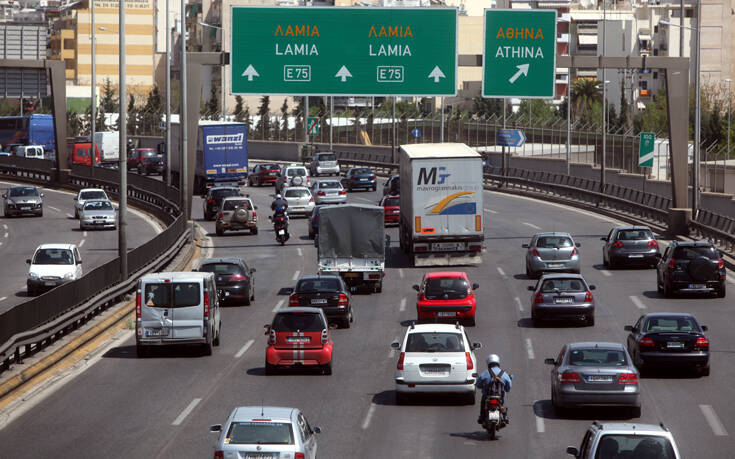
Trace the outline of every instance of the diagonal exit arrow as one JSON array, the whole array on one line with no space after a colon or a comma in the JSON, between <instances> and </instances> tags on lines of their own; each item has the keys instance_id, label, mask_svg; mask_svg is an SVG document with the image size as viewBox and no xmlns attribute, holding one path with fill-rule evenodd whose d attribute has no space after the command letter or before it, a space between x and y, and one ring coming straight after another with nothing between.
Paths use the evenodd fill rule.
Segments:
<instances>
[{"instance_id":1,"label":"diagonal exit arrow","mask_svg":"<svg viewBox=\"0 0 735 459\"><path fill-rule=\"evenodd\" d=\"M528 74L529 65L527 62L526 64L522 64L516 66L518 70L508 81L512 84L523 74L525 76L529 75Z\"/></svg>"}]
</instances>

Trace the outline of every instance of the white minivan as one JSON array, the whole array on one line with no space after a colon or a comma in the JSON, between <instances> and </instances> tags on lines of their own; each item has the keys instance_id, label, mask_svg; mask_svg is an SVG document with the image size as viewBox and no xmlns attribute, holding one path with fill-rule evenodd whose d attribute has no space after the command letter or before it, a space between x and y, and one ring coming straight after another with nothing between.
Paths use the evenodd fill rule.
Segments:
<instances>
[{"instance_id":1,"label":"white minivan","mask_svg":"<svg viewBox=\"0 0 735 459\"><path fill-rule=\"evenodd\" d=\"M18 146L16 150L15 155L21 157L25 157L31 159L45 159L44 152L44 147L40 145L24 145L22 146Z\"/></svg>"},{"instance_id":2,"label":"white minivan","mask_svg":"<svg viewBox=\"0 0 735 459\"><path fill-rule=\"evenodd\" d=\"M212 355L212 345L218 346L220 340L221 318L218 296L213 273L197 272L163 272L146 274L138 282L136 298L136 349L138 357L146 357L151 347L155 346L185 344L197 344L202 346L205 355Z\"/></svg>"}]
</instances>

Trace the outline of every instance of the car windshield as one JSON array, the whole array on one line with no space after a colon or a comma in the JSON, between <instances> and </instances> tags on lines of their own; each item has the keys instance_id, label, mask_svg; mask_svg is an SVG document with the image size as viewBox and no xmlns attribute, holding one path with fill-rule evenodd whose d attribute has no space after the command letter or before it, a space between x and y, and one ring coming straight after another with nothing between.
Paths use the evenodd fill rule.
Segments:
<instances>
[{"instance_id":1,"label":"car windshield","mask_svg":"<svg viewBox=\"0 0 735 459\"><path fill-rule=\"evenodd\" d=\"M395 206L400 206L400 198L396 197L392 197L390 198L386 198L384 202L384 206L390 206L388 207Z\"/></svg>"},{"instance_id":2,"label":"car windshield","mask_svg":"<svg viewBox=\"0 0 735 459\"><path fill-rule=\"evenodd\" d=\"M627 362L624 351L617 349L609 349L593 348L591 349L572 349L569 353L569 365L574 366L614 367L626 366Z\"/></svg>"},{"instance_id":3,"label":"car windshield","mask_svg":"<svg viewBox=\"0 0 735 459\"><path fill-rule=\"evenodd\" d=\"M267 171L279 171L280 169L280 167L276 164L265 164L261 166L261 169Z\"/></svg>"},{"instance_id":4,"label":"car windshield","mask_svg":"<svg viewBox=\"0 0 735 459\"><path fill-rule=\"evenodd\" d=\"M34 187L16 187L10 189L9 194L10 197L38 197L39 195L38 190Z\"/></svg>"},{"instance_id":5,"label":"car windshield","mask_svg":"<svg viewBox=\"0 0 735 459\"><path fill-rule=\"evenodd\" d=\"M144 291L144 304L149 307L170 308L196 306L200 304L200 287L199 283L193 282L176 282L174 283L146 283ZM170 300L173 295L173 301Z\"/></svg>"},{"instance_id":6,"label":"car windshield","mask_svg":"<svg viewBox=\"0 0 735 459\"><path fill-rule=\"evenodd\" d=\"M320 278L318 279L306 279L299 281L296 287L296 292L301 293L323 291L341 291L341 286L339 280L336 278Z\"/></svg>"},{"instance_id":7,"label":"car windshield","mask_svg":"<svg viewBox=\"0 0 735 459\"><path fill-rule=\"evenodd\" d=\"M287 189L285 192L285 197L288 198L295 198L308 197L309 195L309 191L305 189Z\"/></svg>"},{"instance_id":8,"label":"car windshield","mask_svg":"<svg viewBox=\"0 0 735 459\"><path fill-rule=\"evenodd\" d=\"M157 154L157 151L153 149L139 149L138 152L139 156L142 158L155 155Z\"/></svg>"},{"instance_id":9,"label":"car windshield","mask_svg":"<svg viewBox=\"0 0 735 459\"><path fill-rule=\"evenodd\" d=\"M595 455L595 459L614 459L626 457L645 459L673 459L676 457L671 443L668 438L661 436L656 436L641 434L606 434L601 439Z\"/></svg>"},{"instance_id":10,"label":"car windshield","mask_svg":"<svg viewBox=\"0 0 735 459\"><path fill-rule=\"evenodd\" d=\"M469 287L466 281L461 278L450 278L430 278L426 280L424 291L424 296L428 299L458 299L466 297L469 292Z\"/></svg>"},{"instance_id":11,"label":"car windshield","mask_svg":"<svg viewBox=\"0 0 735 459\"><path fill-rule=\"evenodd\" d=\"M250 202L246 199L239 200L233 199L229 199L223 202L223 210L227 211L228 210L233 210L237 207L241 207L247 210L251 210Z\"/></svg>"},{"instance_id":12,"label":"car windshield","mask_svg":"<svg viewBox=\"0 0 735 459\"><path fill-rule=\"evenodd\" d=\"M653 236L650 230L644 229L638 230L634 230L621 230L617 233L616 240L644 240L653 239Z\"/></svg>"},{"instance_id":13,"label":"car windshield","mask_svg":"<svg viewBox=\"0 0 735 459\"><path fill-rule=\"evenodd\" d=\"M162 163L163 159L162 157L158 156L153 156L145 158L144 157L144 161L147 163Z\"/></svg>"},{"instance_id":14,"label":"car windshield","mask_svg":"<svg viewBox=\"0 0 735 459\"><path fill-rule=\"evenodd\" d=\"M276 315L271 328L277 332L297 331L296 330L308 332L320 332L326 328L326 324L324 323L320 314L314 313L298 313L293 312L289 313L281 313Z\"/></svg>"},{"instance_id":15,"label":"car windshield","mask_svg":"<svg viewBox=\"0 0 735 459\"><path fill-rule=\"evenodd\" d=\"M418 332L409 334L406 346L406 352L464 352L462 337L460 333L452 333L430 332L423 333Z\"/></svg>"},{"instance_id":16,"label":"car windshield","mask_svg":"<svg viewBox=\"0 0 735 459\"><path fill-rule=\"evenodd\" d=\"M107 199L107 197L104 191L82 191L79 198L81 200L102 200Z\"/></svg>"},{"instance_id":17,"label":"car windshield","mask_svg":"<svg viewBox=\"0 0 735 459\"><path fill-rule=\"evenodd\" d=\"M372 169L368 168L356 168L352 170L352 175L373 175Z\"/></svg>"},{"instance_id":18,"label":"car windshield","mask_svg":"<svg viewBox=\"0 0 735 459\"><path fill-rule=\"evenodd\" d=\"M320 181L322 182L318 182L319 188L322 189L328 189L341 188L341 184L339 182L335 181Z\"/></svg>"},{"instance_id":19,"label":"car windshield","mask_svg":"<svg viewBox=\"0 0 735 459\"><path fill-rule=\"evenodd\" d=\"M586 291L586 287L583 281L579 279L570 279L557 278L553 279L549 279L544 281L541 288L541 293L548 293L557 291L564 292L582 292Z\"/></svg>"},{"instance_id":20,"label":"car windshield","mask_svg":"<svg viewBox=\"0 0 735 459\"><path fill-rule=\"evenodd\" d=\"M108 201L91 201L84 204L84 210L102 211L107 210L112 210L113 208L112 204Z\"/></svg>"},{"instance_id":21,"label":"car windshield","mask_svg":"<svg viewBox=\"0 0 735 459\"><path fill-rule=\"evenodd\" d=\"M239 266L235 264L229 263L209 263L202 265L199 269L200 272L211 272L216 274L237 275L241 274Z\"/></svg>"},{"instance_id":22,"label":"car windshield","mask_svg":"<svg viewBox=\"0 0 735 459\"><path fill-rule=\"evenodd\" d=\"M212 197L217 200L221 199L225 197L234 196L238 196L239 194L239 190L233 189L218 189L220 190L216 190L212 191Z\"/></svg>"},{"instance_id":23,"label":"car windshield","mask_svg":"<svg viewBox=\"0 0 735 459\"><path fill-rule=\"evenodd\" d=\"M538 248L568 248L573 246L572 240L568 237L562 236L542 236L537 239L536 246Z\"/></svg>"},{"instance_id":24,"label":"car windshield","mask_svg":"<svg viewBox=\"0 0 735 459\"><path fill-rule=\"evenodd\" d=\"M67 249L41 249L36 252L33 261L33 265L69 265L73 264L73 255L71 250Z\"/></svg>"},{"instance_id":25,"label":"car windshield","mask_svg":"<svg viewBox=\"0 0 735 459\"><path fill-rule=\"evenodd\" d=\"M307 172L305 168L292 168L287 170L287 175L290 176L306 176Z\"/></svg>"},{"instance_id":26,"label":"car windshield","mask_svg":"<svg viewBox=\"0 0 735 459\"><path fill-rule=\"evenodd\" d=\"M699 326L693 318L689 317L653 317L648 319L644 327L644 331L649 332L686 332L699 331Z\"/></svg>"},{"instance_id":27,"label":"car windshield","mask_svg":"<svg viewBox=\"0 0 735 459\"><path fill-rule=\"evenodd\" d=\"M294 439L292 431L292 427L290 423L276 422L233 422L230 426L225 442L231 445L236 444L248 444L287 445L294 444Z\"/></svg>"},{"instance_id":28,"label":"car windshield","mask_svg":"<svg viewBox=\"0 0 735 459\"><path fill-rule=\"evenodd\" d=\"M719 259L719 255L717 251L714 247L700 246L678 246L673 253L673 258L676 259L691 260L695 258L703 256L713 260Z\"/></svg>"},{"instance_id":29,"label":"car windshield","mask_svg":"<svg viewBox=\"0 0 735 459\"><path fill-rule=\"evenodd\" d=\"M336 161L337 159L335 155L331 153L327 154L320 154L318 160L321 161Z\"/></svg>"}]
</instances>

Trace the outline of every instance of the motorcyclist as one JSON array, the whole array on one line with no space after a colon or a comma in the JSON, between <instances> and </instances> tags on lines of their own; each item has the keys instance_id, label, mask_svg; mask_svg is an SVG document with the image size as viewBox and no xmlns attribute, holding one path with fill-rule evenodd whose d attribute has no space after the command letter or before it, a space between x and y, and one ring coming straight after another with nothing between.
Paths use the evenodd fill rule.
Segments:
<instances>
[{"instance_id":1,"label":"motorcyclist","mask_svg":"<svg viewBox=\"0 0 735 459\"><path fill-rule=\"evenodd\" d=\"M476 382L476 387L482 389L482 397L480 407L481 408L480 415L477 422L481 425L487 416L486 403L486 399L488 395L500 395L503 402L505 393L511 391L512 383L511 376L500 367L500 362L498 354L490 354L487 359L488 370L484 371L478 378ZM503 390L501 394L489 394L489 390L491 386L491 381L495 378L500 379ZM503 413L505 423L508 424L509 422L507 415L507 407Z\"/></svg>"},{"instance_id":2,"label":"motorcyclist","mask_svg":"<svg viewBox=\"0 0 735 459\"><path fill-rule=\"evenodd\" d=\"M279 209L280 207L280 212L284 212L284 214L288 207L288 201L283 198L281 194L276 194L276 196L274 200L271 205L271 209L273 210L275 214L279 213Z\"/></svg>"}]
</instances>

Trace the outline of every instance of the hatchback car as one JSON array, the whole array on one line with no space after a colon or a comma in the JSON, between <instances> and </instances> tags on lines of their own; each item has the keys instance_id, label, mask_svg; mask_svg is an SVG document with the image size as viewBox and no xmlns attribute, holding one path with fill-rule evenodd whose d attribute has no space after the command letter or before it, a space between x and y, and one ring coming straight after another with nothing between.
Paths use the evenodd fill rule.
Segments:
<instances>
[{"instance_id":1,"label":"hatchback car","mask_svg":"<svg viewBox=\"0 0 735 459\"><path fill-rule=\"evenodd\" d=\"M45 291L55 287L81 278L83 274L82 261L78 248L73 244L42 244L35 251L33 257L25 262L30 265L27 280L27 296L35 296Z\"/></svg>"},{"instance_id":2,"label":"hatchback car","mask_svg":"<svg viewBox=\"0 0 735 459\"><path fill-rule=\"evenodd\" d=\"M281 170L280 165L273 163L268 163L264 164L259 164L254 166L251 172L248 176L248 185L251 186L275 185L275 183Z\"/></svg>"},{"instance_id":3,"label":"hatchback car","mask_svg":"<svg viewBox=\"0 0 735 459\"><path fill-rule=\"evenodd\" d=\"M331 152L321 152L314 155L310 163L310 171L312 176L318 176L322 174L335 175L339 175L340 170L335 153Z\"/></svg>"},{"instance_id":4,"label":"hatchback car","mask_svg":"<svg viewBox=\"0 0 735 459\"><path fill-rule=\"evenodd\" d=\"M396 175L389 178L384 185L383 190L383 196L390 195L400 195L400 175Z\"/></svg>"},{"instance_id":5,"label":"hatchback car","mask_svg":"<svg viewBox=\"0 0 735 459\"><path fill-rule=\"evenodd\" d=\"M664 253L657 266L657 290L667 298L677 292L698 293L713 293L718 297L723 299L726 295L726 271L724 263L719 251L710 241L694 241L688 242L672 241Z\"/></svg>"},{"instance_id":6,"label":"hatchback car","mask_svg":"<svg viewBox=\"0 0 735 459\"><path fill-rule=\"evenodd\" d=\"M293 186L285 189L283 193L283 198L288 202L288 215L293 216L298 215L307 216L312 212L315 205L314 199L308 187Z\"/></svg>"},{"instance_id":7,"label":"hatchback car","mask_svg":"<svg viewBox=\"0 0 735 459\"><path fill-rule=\"evenodd\" d=\"M385 225L399 224L400 218L400 197L391 195L389 196L385 196L381 199L380 204L384 209L384 213Z\"/></svg>"},{"instance_id":8,"label":"hatchback car","mask_svg":"<svg viewBox=\"0 0 735 459\"><path fill-rule=\"evenodd\" d=\"M580 459L614 459L621 458L652 459L681 459L675 440L669 429L662 423L658 425L623 423L601 423L594 421L588 428L583 438L579 448L572 446L567 447L566 453Z\"/></svg>"},{"instance_id":9,"label":"hatchback car","mask_svg":"<svg viewBox=\"0 0 735 459\"><path fill-rule=\"evenodd\" d=\"M109 199L106 193L103 189L95 188L81 189L73 199L75 202L75 209L74 218L79 218L80 213L83 208L86 201L95 200L109 200Z\"/></svg>"},{"instance_id":10,"label":"hatchback car","mask_svg":"<svg viewBox=\"0 0 735 459\"><path fill-rule=\"evenodd\" d=\"M639 373L625 347L620 343L597 342L577 342L563 346L557 358L546 358L545 363L553 366L551 373L551 397L552 405L558 413L569 407L590 406L620 406L629 407L633 417L640 417L640 396Z\"/></svg>"},{"instance_id":11,"label":"hatchback car","mask_svg":"<svg viewBox=\"0 0 735 459\"><path fill-rule=\"evenodd\" d=\"M291 165L287 166L284 166L275 184L276 192L282 194L284 189L288 187L294 187L298 186L309 187L311 183L309 173L306 167L295 165Z\"/></svg>"},{"instance_id":12,"label":"hatchback car","mask_svg":"<svg viewBox=\"0 0 735 459\"><path fill-rule=\"evenodd\" d=\"M607 236L600 239L605 242L603 249L603 262L604 266L614 267L633 264L643 264L651 267L655 267L660 257L659 245L650 228L646 226L619 226L612 229Z\"/></svg>"},{"instance_id":13,"label":"hatchback car","mask_svg":"<svg viewBox=\"0 0 735 459\"><path fill-rule=\"evenodd\" d=\"M256 206L254 206L250 198L237 196L238 197L226 197L221 200L221 209L217 214L215 229L217 235L220 236L224 235L225 231L230 231L247 230L254 235L258 234L257 217Z\"/></svg>"},{"instance_id":14,"label":"hatchback car","mask_svg":"<svg viewBox=\"0 0 735 459\"><path fill-rule=\"evenodd\" d=\"M127 163L127 169L137 169L139 164L143 161L144 158L158 155L158 151L154 148L136 148L128 150Z\"/></svg>"},{"instance_id":15,"label":"hatchback car","mask_svg":"<svg viewBox=\"0 0 735 459\"><path fill-rule=\"evenodd\" d=\"M117 228L117 213L112 203L108 200L92 200L86 201L79 215L80 230L93 229L111 229L113 230Z\"/></svg>"},{"instance_id":16,"label":"hatchback car","mask_svg":"<svg viewBox=\"0 0 735 459\"><path fill-rule=\"evenodd\" d=\"M693 315L685 313L652 313L641 316L634 326L627 325L624 329L630 332L627 338L627 347L635 365L642 372L651 367L664 367L668 368L687 367L695 369L699 374L707 377L710 373L709 358L710 352L709 341L703 333L709 328L698 323Z\"/></svg>"},{"instance_id":17,"label":"hatchback car","mask_svg":"<svg viewBox=\"0 0 735 459\"><path fill-rule=\"evenodd\" d=\"M224 425L218 424L210 427L210 431L220 433L213 459L256 458L272 458L317 459L317 445L316 434L321 433L321 429L317 427L312 428L301 411L295 408L290 408L262 406L240 407L234 409Z\"/></svg>"},{"instance_id":18,"label":"hatchback car","mask_svg":"<svg viewBox=\"0 0 735 459\"><path fill-rule=\"evenodd\" d=\"M4 215L7 217L19 216L24 214L28 214L40 217L43 217L43 200L44 194L40 192L38 188L34 186L13 186L5 193L2 196L4 200Z\"/></svg>"},{"instance_id":19,"label":"hatchback car","mask_svg":"<svg viewBox=\"0 0 735 459\"><path fill-rule=\"evenodd\" d=\"M319 230L319 209L324 206L316 205L312 212L309 216L308 229L308 235L309 239L315 239L318 234Z\"/></svg>"},{"instance_id":20,"label":"hatchback car","mask_svg":"<svg viewBox=\"0 0 735 459\"><path fill-rule=\"evenodd\" d=\"M142 158L140 162L138 163L137 170L140 175L149 175L154 174L159 175L163 175L165 171L164 159L162 155L154 155L148 156Z\"/></svg>"},{"instance_id":21,"label":"hatchback car","mask_svg":"<svg viewBox=\"0 0 735 459\"><path fill-rule=\"evenodd\" d=\"M400 351L395 373L396 403L404 403L409 395L424 393L454 393L462 396L467 404L475 404L475 382L478 375L477 361L473 350L481 348L481 343L472 343L463 327L458 324L413 324L409 326L402 341L393 343L392 348Z\"/></svg>"},{"instance_id":22,"label":"hatchback car","mask_svg":"<svg viewBox=\"0 0 735 459\"><path fill-rule=\"evenodd\" d=\"M332 374L332 363L333 343L326 317L321 309L308 307L292 307L279 310L275 315L271 324L265 325L265 333L268 337L268 345L266 350L265 367L266 375L274 374L277 370L287 368L310 368L319 369L324 374Z\"/></svg>"},{"instance_id":23,"label":"hatchback car","mask_svg":"<svg viewBox=\"0 0 735 459\"><path fill-rule=\"evenodd\" d=\"M346 196L347 192L338 180L325 180L323 181L318 181L313 184L311 188L311 193L315 200L315 204L342 204L346 203Z\"/></svg>"},{"instance_id":24,"label":"hatchback car","mask_svg":"<svg viewBox=\"0 0 735 459\"><path fill-rule=\"evenodd\" d=\"M420 285L414 285L413 289L417 291L417 315L419 320L449 320L453 322L460 320L471 326L475 326L476 300L474 290L480 287L477 283L471 285L466 273L459 271L455 272L433 272L425 274Z\"/></svg>"},{"instance_id":25,"label":"hatchback car","mask_svg":"<svg viewBox=\"0 0 735 459\"><path fill-rule=\"evenodd\" d=\"M320 308L330 322L337 322L340 328L349 328L354 319L349 291L340 277L329 275L312 275L300 277L289 299L289 307L295 307L304 306Z\"/></svg>"},{"instance_id":26,"label":"hatchback car","mask_svg":"<svg viewBox=\"0 0 735 459\"><path fill-rule=\"evenodd\" d=\"M589 326L594 326L595 320L595 302L591 291L596 289L594 285L588 285L584 278L578 274L549 274L542 277L535 286L528 286L528 290L532 291L531 310L533 325L538 326L543 321L566 321L573 320L582 321Z\"/></svg>"},{"instance_id":27,"label":"hatchback car","mask_svg":"<svg viewBox=\"0 0 735 459\"><path fill-rule=\"evenodd\" d=\"M529 244L523 244L522 247L527 249L525 265L526 271L526 275L531 278L539 277L543 272L567 272L580 273L580 264L579 251L580 243L575 243L569 233L555 232L551 233L539 233L533 236Z\"/></svg>"},{"instance_id":28,"label":"hatchback car","mask_svg":"<svg viewBox=\"0 0 735 459\"><path fill-rule=\"evenodd\" d=\"M222 205L222 200L227 197L236 196L243 196L238 187L230 186L220 186L218 187L213 187L208 189L206 194L202 196L203 200L203 215L205 220L211 220L215 219Z\"/></svg>"},{"instance_id":29,"label":"hatchback car","mask_svg":"<svg viewBox=\"0 0 735 459\"><path fill-rule=\"evenodd\" d=\"M249 306L255 298L254 274L257 270L254 268L250 268L242 258L229 257L227 258L213 258L205 259L196 271L214 273L216 287L220 298L224 301L241 303Z\"/></svg>"},{"instance_id":30,"label":"hatchback car","mask_svg":"<svg viewBox=\"0 0 735 459\"><path fill-rule=\"evenodd\" d=\"M370 168L364 167L356 167L354 168L350 168L346 171L345 175L341 180L342 185L350 192L359 189L366 189L375 191L377 187L377 181L375 173Z\"/></svg>"}]
</instances>

